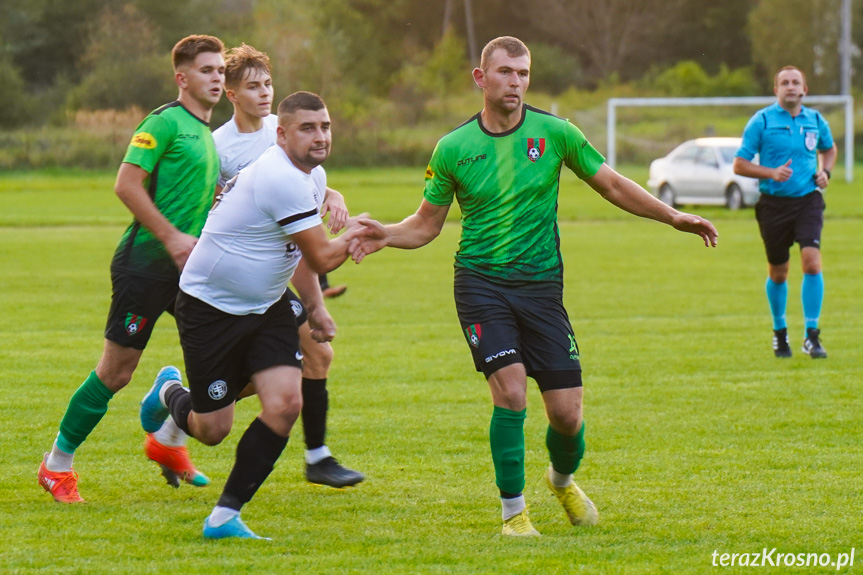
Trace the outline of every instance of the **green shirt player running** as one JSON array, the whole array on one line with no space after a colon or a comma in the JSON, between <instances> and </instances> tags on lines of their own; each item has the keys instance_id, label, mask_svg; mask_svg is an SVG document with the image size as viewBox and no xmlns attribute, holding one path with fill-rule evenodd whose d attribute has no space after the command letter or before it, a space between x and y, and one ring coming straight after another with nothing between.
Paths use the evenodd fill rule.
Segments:
<instances>
[{"instance_id":1,"label":"green shirt player running","mask_svg":"<svg viewBox=\"0 0 863 575\"><path fill-rule=\"evenodd\" d=\"M130 381L157 320L164 311L172 312L178 288L179 274L200 234L212 201L219 174L219 161L208 125L212 110L222 96L225 68L222 41L212 36L195 35L183 39L173 47L174 77L179 89L178 100L151 112L136 129L117 175L115 192L135 217L121 239L111 263L112 301L106 326L103 352L98 364L71 398L52 449L44 458L38 473L39 484L59 502L68 503L84 502L77 489L77 475L72 469L73 454L106 413L109 400ZM166 427L147 437L147 455L159 464L169 482L178 487L180 478L194 485L204 486L210 481L194 468L183 445L186 436L177 428Z\"/></svg>"},{"instance_id":2,"label":"green shirt player running","mask_svg":"<svg viewBox=\"0 0 863 575\"><path fill-rule=\"evenodd\" d=\"M484 110L439 141L427 170L424 198L417 212L396 225L383 226L372 220L359 220L370 228L351 254L356 261L386 246L411 249L425 245L439 235L454 197L462 210L462 235L456 257L454 291L459 321L477 367L487 377L494 406L490 426L491 453L502 504L503 534L511 536L539 536L530 521L522 492L524 485L524 429L527 376L538 382L549 421L546 437L550 463L545 479L573 525L595 525L599 519L596 507L572 479L585 451L582 411L582 382L578 347L562 299L562 269L556 213L559 171L564 164L611 203L627 211L701 236L707 246L716 246L717 231L709 221L667 207L635 183L611 169L575 125L522 103L529 83L530 52L516 37L502 37L492 40L482 51L480 67L473 70L474 81L483 90Z\"/></svg>"}]
</instances>

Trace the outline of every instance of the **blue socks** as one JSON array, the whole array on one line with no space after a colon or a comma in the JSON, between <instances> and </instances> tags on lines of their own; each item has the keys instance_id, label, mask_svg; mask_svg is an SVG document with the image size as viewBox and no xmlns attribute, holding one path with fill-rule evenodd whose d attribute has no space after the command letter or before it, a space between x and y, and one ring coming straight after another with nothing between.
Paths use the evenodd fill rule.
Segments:
<instances>
[{"instance_id":1,"label":"blue socks","mask_svg":"<svg viewBox=\"0 0 863 575\"><path fill-rule=\"evenodd\" d=\"M778 330L786 328L786 310L788 290L787 282L777 284L768 276L765 287L768 301L773 319L773 329Z\"/></svg>"},{"instance_id":2,"label":"blue socks","mask_svg":"<svg viewBox=\"0 0 863 575\"><path fill-rule=\"evenodd\" d=\"M803 276L801 296L806 329L813 328L817 328L821 310L824 294L824 284L823 275L820 271L818 274L804 274Z\"/></svg>"},{"instance_id":3,"label":"blue socks","mask_svg":"<svg viewBox=\"0 0 863 575\"><path fill-rule=\"evenodd\" d=\"M817 328L820 316L824 294L824 286L823 273L819 272L818 274L803 274L801 293L803 311L805 323L805 329ZM787 282L778 284L768 277L765 288L773 320L773 330L779 330L787 327L786 320L786 310L788 291Z\"/></svg>"}]
</instances>

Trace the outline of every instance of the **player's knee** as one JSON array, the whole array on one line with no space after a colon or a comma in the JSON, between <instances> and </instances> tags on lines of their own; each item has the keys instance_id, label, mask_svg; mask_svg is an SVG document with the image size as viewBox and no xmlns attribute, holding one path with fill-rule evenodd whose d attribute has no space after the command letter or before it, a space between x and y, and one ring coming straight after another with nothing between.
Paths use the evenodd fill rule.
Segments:
<instances>
[{"instance_id":1,"label":"player's knee","mask_svg":"<svg viewBox=\"0 0 863 575\"><path fill-rule=\"evenodd\" d=\"M196 431L195 437L202 443L209 446L214 446L219 444L227 437L230 432L231 428L230 422L218 422L218 423L204 427L201 429Z\"/></svg>"},{"instance_id":2,"label":"player's knee","mask_svg":"<svg viewBox=\"0 0 863 575\"><path fill-rule=\"evenodd\" d=\"M268 419L276 419L283 422L289 426L293 424L298 418L302 408L302 396L298 393L286 393L268 400L267 404L263 406L263 411L268 415Z\"/></svg>"},{"instance_id":3,"label":"player's knee","mask_svg":"<svg viewBox=\"0 0 863 575\"><path fill-rule=\"evenodd\" d=\"M549 423L555 430L564 435L573 436L577 434L582 424L582 415L580 409L571 409L566 411L561 411L549 412Z\"/></svg>"},{"instance_id":4,"label":"player's knee","mask_svg":"<svg viewBox=\"0 0 863 575\"><path fill-rule=\"evenodd\" d=\"M308 349L303 350L304 357L303 366L303 376L312 379L323 379L327 377L330 366L333 360L334 354L332 346L327 343L316 343L311 345Z\"/></svg>"}]
</instances>

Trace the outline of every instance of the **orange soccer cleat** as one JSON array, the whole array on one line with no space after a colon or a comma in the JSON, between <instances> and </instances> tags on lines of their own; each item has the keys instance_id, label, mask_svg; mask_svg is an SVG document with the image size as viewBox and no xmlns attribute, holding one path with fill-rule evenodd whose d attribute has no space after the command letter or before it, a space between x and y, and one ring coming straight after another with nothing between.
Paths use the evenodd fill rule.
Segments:
<instances>
[{"instance_id":1,"label":"orange soccer cleat","mask_svg":"<svg viewBox=\"0 0 863 575\"><path fill-rule=\"evenodd\" d=\"M84 503L85 501L79 494L77 487L78 474L73 470L66 472L53 472L48 470L45 464L48 454L46 453L40 466L37 474L39 485L43 487L57 502L64 503Z\"/></svg>"},{"instance_id":2,"label":"orange soccer cleat","mask_svg":"<svg viewBox=\"0 0 863 575\"><path fill-rule=\"evenodd\" d=\"M180 479L194 486L203 487L210 484L210 480L195 468L191 461L187 450L185 446L176 447L166 446L158 442L152 433L145 436L144 451L148 458L160 465L163 475L169 484L177 488Z\"/></svg>"}]
</instances>

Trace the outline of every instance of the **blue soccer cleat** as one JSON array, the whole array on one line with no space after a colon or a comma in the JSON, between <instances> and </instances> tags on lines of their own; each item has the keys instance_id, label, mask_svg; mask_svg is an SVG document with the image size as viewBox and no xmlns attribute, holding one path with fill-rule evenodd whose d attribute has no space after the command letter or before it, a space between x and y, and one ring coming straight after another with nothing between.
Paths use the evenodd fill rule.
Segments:
<instances>
[{"instance_id":1,"label":"blue soccer cleat","mask_svg":"<svg viewBox=\"0 0 863 575\"><path fill-rule=\"evenodd\" d=\"M156 432L162 425L170 413L167 408L160 399L160 390L169 382L174 381L181 383L181 375L178 369L173 366L166 366L161 369L158 374L153 385L141 401L140 418L143 429L148 433Z\"/></svg>"},{"instance_id":2,"label":"blue soccer cleat","mask_svg":"<svg viewBox=\"0 0 863 575\"><path fill-rule=\"evenodd\" d=\"M209 539L240 538L244 538L264 540L271 540L268 538L259 536L252 532L237 515L221 526L215 527L210 526L209 522L209 518L205 519L203 527L203 536Z\"/></svg>"}]
</instances>

